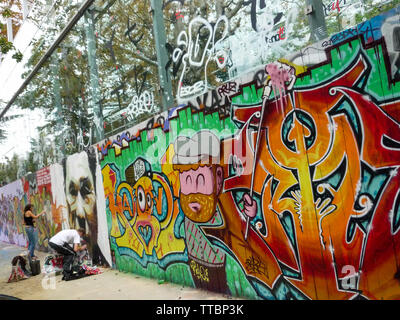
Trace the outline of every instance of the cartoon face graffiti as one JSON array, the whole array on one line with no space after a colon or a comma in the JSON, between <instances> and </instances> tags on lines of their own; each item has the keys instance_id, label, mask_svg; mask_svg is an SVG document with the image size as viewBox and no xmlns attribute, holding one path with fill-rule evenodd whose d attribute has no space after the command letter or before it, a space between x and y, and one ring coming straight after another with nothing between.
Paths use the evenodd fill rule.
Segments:
<instances>
[{"instance_id":1,"label":"cartoon face graffiti","mask_svg":"<svg viewBox=\"0 0 400 320\"><path fill-rule=\"evenodd\" d=\"M137 198L137 204L136 208L137 212L142 214L151 215L153 207L153 193L152 195L153 188L151 179L147 177L143 177L139 179L139 181L134 185L136 200Z\"/></svg>"},{"instance_id":2,"label":"cartoon face graffiti","mask_svg":"<svg viewBox=\"0 0 400 320\"><path fill-rule=\"evenodd\" d=\"M173 160L175 170L179 170L180 188L180 203L183 211L188 218L195 222L207 222L212 218L215 212L217 203L217 198L221 190L223 177L222 168L215 164L219 159L219 139L213 134L207 131L196 133L191 139L184 137L178 138L175 144L176 155Z\"/></svg>"},{"instance_id":3,"label":"cartoon face graffiti","mask_svg":"<svg viewBox=\"0 0 400 320\"><path fill-rule=\"evenodd\" d=\"M157 245L158 239L161 229L160 223L153 213L155 204L153 182L151 178L153 175L147 161L139 157L132 165L127 168L126 173L126 177L128 182L133 185L132 190L134 197L134 210L136 213L136 218L133 226L132 226L139 240L143 246L147 255L151 255L153 250Z\"/></svg>"},{"instance_id":4,"label":"cartoon face graffiti","mask_svg":"<svg viewBox=\"0 0 400 320\"><path fill-rule=\"evenodd\" d=\"M157 241L160 231L160 223L153 214L154 199L153 194L153 189L152 180L147 177L142 177L137 182L134 187L135 191L137 219L134 227L137 234L140 235L139 238L144 246L147 254L151 255L153 248L157 246Z\"/></svg>"},{"instance_id":5,"label":"cartoon face graffiti","mask_svg":"<svg viewBox=\"0 0 400 320\"><path fill-rule=\"evenodd\" d=\"M180 171L180 184L181 188L180 199L180 203L183 211L189 219L195 222L207 222L212 218L215 212L217 203L217 198L220 188L220 184L218 184L218 192L217 189L217 181L216 177L222 177L222 168L213 166L198 166L197 169L191 169L183 172L184 167L176 166Z\"/></svg>"},{"instance_id":6,"label":"cartoon face graffiti","mask_svg":"<svg viewBox=\"0 0 400 320\"><path fill-rule=\"evenodd\" d=\"M83 152L68 157L66 161L66 176L65 181L66 195L69 212L68 220L69 220L69 228L84 228L89 236L97 236L96 198L94 186L93 176L89 166L89 161L87 153Z\"/></svg>"}]
</instances>

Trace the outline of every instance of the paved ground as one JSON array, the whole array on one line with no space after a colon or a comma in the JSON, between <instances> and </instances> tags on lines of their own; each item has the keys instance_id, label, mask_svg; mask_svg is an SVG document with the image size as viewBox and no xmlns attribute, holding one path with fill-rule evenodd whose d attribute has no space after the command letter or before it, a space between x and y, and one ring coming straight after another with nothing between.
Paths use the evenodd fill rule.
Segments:
<instances>
[{"instance_id":1,"label":"paved ground","mask_svg":"<svg viewBox=\"0 0 400 320\"><path fill-rule=\"evenodd\" d=\"M158 284L158 280L145 278L132 274L124 273L108 268L102 268L103 273L72 281L61 281L61 275L51 278L45 278L43 274L38 275L22 281L11 283L7 283L11 270L11 259L25 250L24 248L0 242L0 294L16 297L21 299L44 300L59 300L63 299L88 300L104 299L109 300L180 300L223 300L232 299L239 300L229 296L191 288L169 283ZM36 251L35 254L40 258L42 267L46 253Z\"/></svg>"}]
</instances>

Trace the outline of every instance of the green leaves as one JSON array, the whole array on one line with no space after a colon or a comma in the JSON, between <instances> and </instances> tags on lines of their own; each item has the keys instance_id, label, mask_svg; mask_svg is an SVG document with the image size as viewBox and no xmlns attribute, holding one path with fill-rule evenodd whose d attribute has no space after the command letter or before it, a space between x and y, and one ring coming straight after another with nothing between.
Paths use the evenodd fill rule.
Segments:
<instances>
[{"instance_id":1,"label":"green leaves","mask_svg":"<svg viewBox=\"0 0 400 320\"><path fill-rule=\"evenodd\" d=\"M21 61L23 57L23 55L18 49L17 52L12 55L12 58L16 60L17 62L21 62Z\"/></svg>"},{"instance_id":2,"label":"green leaves","mask_svg":"<svg viewBox=\"0 0 400 320\"><path fill-rule=\"evenodd\" d=\"M10 50L14 49L14 47L12 43L8 41L4 35L0 34L0 50L2 54L7 54Z\"/></svg>"},{"instance_id":3,"label":"green leaves","mask_svg":"<svg viewBox=\"0 0 400 320\"><path fill-rule=\"evenodd\" d=\"M19 62L21 61L23 56L21 52L15 48L12 42L8 41L6 29L8 29L4 23L0 23L0 52L4 55L11 51L16 51L12 56L12 58ZM20 16L20 13L12 9L13 1L2 0L0 3L0 16L2 20L6 20L11 18L16 19Z\"/></svg>"},{"instance_id":4,"label":"green leaves","mask_svg":"<svg viewBox=\"0 0 400 320\"><path fill-rule=\"evenodd\" d=\"M1 15L5 18L11 18L13 16L13 12L8 8L3 8L5 9L2 9Z\"/></svg>"}]
</instances>

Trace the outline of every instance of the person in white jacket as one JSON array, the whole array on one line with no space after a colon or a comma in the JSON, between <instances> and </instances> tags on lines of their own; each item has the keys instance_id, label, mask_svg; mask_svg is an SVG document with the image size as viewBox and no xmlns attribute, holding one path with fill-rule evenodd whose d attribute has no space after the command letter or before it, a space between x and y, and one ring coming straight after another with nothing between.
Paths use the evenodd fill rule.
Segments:
<instances>
[{"instance_id":1,"label":"person in white jacket","mask_svg":"<svg viewBox=\"0 0 400 320\"><path fill-rule=\"evenodd\" d=\"M80 246L81 240L85 234L85 230L82 228L76 229L66 229L59 232L55 235L49 240L49 246L53 249L59 254L63 255L63 280L69 280L73 274L72 267L73 261L77 253L78 252L84 250L85 248Z\"/></svg>"}]
</instances>

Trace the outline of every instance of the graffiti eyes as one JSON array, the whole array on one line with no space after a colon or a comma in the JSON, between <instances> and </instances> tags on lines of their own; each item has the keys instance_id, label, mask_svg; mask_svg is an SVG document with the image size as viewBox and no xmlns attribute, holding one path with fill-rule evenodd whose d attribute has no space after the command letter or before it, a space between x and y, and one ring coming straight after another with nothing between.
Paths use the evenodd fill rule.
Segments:
<instances>
[{"instance_id":1,"label":"graffiti eyes","mask_svg":"<svg viewBox=\"0 0 400 320\"><path fill-rule=\"evenodd\" d=\"M145 194L143 188L139 187L138 190L138 201L140 210L143 211L145 210L146 202L145 198Z\"/></svg>"},{"instance_id":2,"label":"graffiti eyes","mask_svg":"<svg viewBox=\"0 0 400 320\"><path fill-rule=\"evenodd\" d=\"M197 187L202 186L206 185L205 184L205 178L203 174L199 174L196 179L196 185Z\"/></svg>"},{"instance_id":3,"label":"graffiti eyes","mask_svg":"<svg viewBox=\"0 0 400 320\"><path fill-rule=\"evenodd\" d=\"M81 180L80 185L80 192L83 198L84 198L88 195L92 193L92 186L90 180L87 178L85 178Z\"/></svg>"},{"instance_id":4,"label":"graffiti eyes","mask_svg":"<svg viewBox=\"0 0 400 320\"><path fill-rule=\"evenodd\" d=\"M78 190L73 182L70 182L69 189L69 193L73 196L77 196L78 194Z\"/></svg>"},{"instance_id":5,"label":"graffiti eyes","mask_svg":"<svg viewBox=\"0 0 400 320\"><path fill-rule=\"evenodd\" d=\"M79 186L73 182L71 181L69 185L69 194L75 197L80 193L82 197L82 198L86 198L88 195L92 193L92 185L89 179L87 178L82 178Z\"/></svg>"},{"instance_id":6,"label":"graffiti eyes","mask_svg":"<svg viewBox=\"0 0 400 320\"><path fill-rule=\"evenodd\" d=\"M148 195L147 193L147 205L149 209L151 206L152 200L149 193Z\"/></svg>"},{"instance_id":7,"label":"graffiti eyes","mask_svg":"<svg viewBox=\"0 0 400 320\"><path fill-rule=\"evenodd\" d=\"M146 208L146 201L147 203L147 208L151 208L152 202L152 198L150 194L148 192L147 197L146 197L145 193L142 187L139 187L137 193L137 198L140 210L143 212Z\"/></svg>"}]
</instances>

